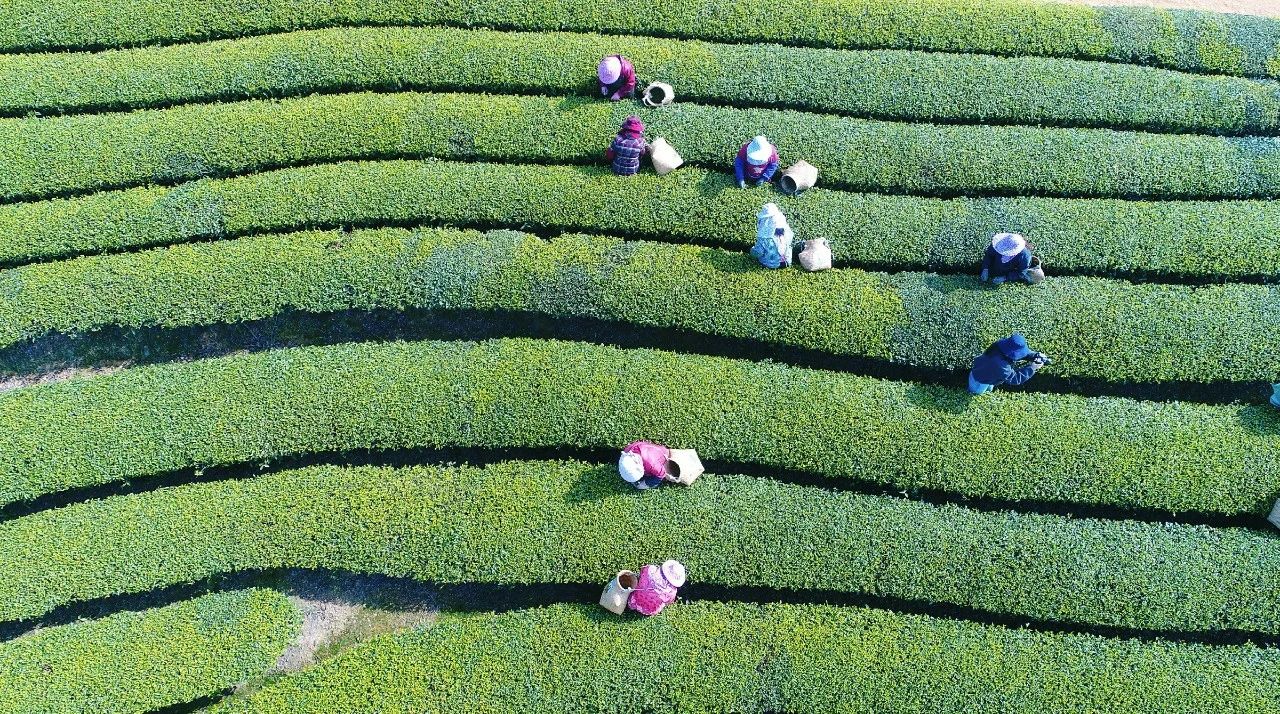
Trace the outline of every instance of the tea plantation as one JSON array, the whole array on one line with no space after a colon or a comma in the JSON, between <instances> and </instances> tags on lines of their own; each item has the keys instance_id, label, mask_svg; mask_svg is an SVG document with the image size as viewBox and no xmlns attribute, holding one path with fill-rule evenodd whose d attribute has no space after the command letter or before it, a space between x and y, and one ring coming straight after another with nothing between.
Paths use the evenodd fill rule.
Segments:
<instances>
[{"instance_id":1,"label":"tea plantation","mask_svg":"<svg viewBox=\"0 0 1280 714\"><path fill-rule=\"evenodd\" d=\"M1280 493L1280 411L1267 402L1280 364L1280 21L1251 16L1002 0L640 0L614 7L584 0L10 0L0 5L0 713L744 712L757 714L972 712L1274 712L1280 705L1280 533L1266 520ZM610 614L595 602L617 571L675 558L688 568L680 599L656 617ZM637 491L617 476L618 449L639 438L697 450L709 471L691 485ZM829 238L835 268L766 270L751 255L758 210L779 205L800 239ZM972 397L965 381L973 357L1014 331L1054 360L1028 383ZM734 152L760 133L775 141L785 167L802 158L820 168L817 186L796 196L734 182ZM622 121L634 113L686 160L674 173L616 177L602 156ZM993 285L977 278L984 249L998 231L1026 233L1050 275L1044 283ZM615 52L630 57L641 80L672 84L673 105L601 100L595 65Z\"/></svg>"}]
</instances>

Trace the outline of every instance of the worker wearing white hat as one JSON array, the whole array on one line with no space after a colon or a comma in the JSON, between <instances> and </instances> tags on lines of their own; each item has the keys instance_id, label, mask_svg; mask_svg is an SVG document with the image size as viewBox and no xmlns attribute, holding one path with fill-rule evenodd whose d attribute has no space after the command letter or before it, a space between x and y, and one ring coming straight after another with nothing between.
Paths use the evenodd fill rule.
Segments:
<instances>
[{"instance_id":1,"label":"worker wearing white hat","mask_svg":"<svg viewBox=\"0 0 1280 714\"><path fill-rule=\"evenodd\" d=\"M633 95L636 87L637 82L633 65L628 59L620 55L611 55L603 58L598 65L597 76L601 94L614 102Z\"/></svg>"},{"instance_id":2,"label":"worker wearing white hat","mask_svg":"<svg viewBox=\"0 0 1280 714\"><path fill-rule=\"evenodd\" d=\"M652 564L643 567L638 577L636 587L629 597L628 608L647 616L657 615L669 604L673 603L677 598L677 590L686 583L686 570L684 565L676 560L667 560L659 566Z\"/></svg>"},{"instance_id":3,"label":"worker wearing white hat","mask_svg":"<svg viewBox=\"0 0 1280 714\"><path fill-rule=\"evenodd\" d=\"M771 144L765 136L761 135L755 137L749 142L741 147L736 157L734 166L737 185L741 188L745 188L748 180L754 181L757 186L761 186L771 181L779 166L779 155L775 146Z\"/></svg>"},{"instance_id":4,"label":"worker wearing white hat","mask_svg":"<svg viewBox=\"0 0 1280 714\"><path fill-rule=\"evenodd\" d=\"M993 236L990 244L985 251L980 277L982 281L989 281L998 285L1010 280L1019 280L1030 282L1027 272L1031 268L1032 254L1024 237L1016 233L1002 232Z\"/></svg>"}]
</instances>

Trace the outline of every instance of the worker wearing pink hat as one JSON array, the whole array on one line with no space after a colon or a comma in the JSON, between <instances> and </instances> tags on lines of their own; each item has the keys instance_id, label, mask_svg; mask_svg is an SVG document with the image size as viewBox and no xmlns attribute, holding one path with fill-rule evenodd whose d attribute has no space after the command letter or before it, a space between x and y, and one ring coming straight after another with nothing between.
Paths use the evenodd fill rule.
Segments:
<instances>
[{"instance_id":1,"label":"worker wearing pink hat","mask_svg":"<svg viewBox=\"0 0 1280 714\"><path fill-rule=\"evenodd\" d=\"M677 599L677 590L686 583L686 571L684 565L676 560L667 560L660 566L652 564L647 565L641 570L635 590L631 594L627 604L629 608L646 616L658 615L669 604Z\"/></svg>"},{"instance_id":2,"label":"worker wearing pink hat","mask_svg":"<svg viewBox=\"0 0 1280 714\"><path fill-rule=\"evenodd\" d=\"M605 155L606 160L611 162L612 171L618 176L632 176L639 172L643 156L650 152L651 147L643 137L645 126L639 117L633 115L626 118Z\"/></svg>"},{"instance_id":3,"label":"worker wearing pink hat","mask_svg":"<svg viewBox=\"0 0 1280 714\"><path fill-rule=\"evenodd\" d=\"M633 65L629 60L620 55L611 55L603 58L598 65L597 75L601 94L612 101L616 101L633 96L636 86L636 78Z\"/></svg>"}]
</instances>

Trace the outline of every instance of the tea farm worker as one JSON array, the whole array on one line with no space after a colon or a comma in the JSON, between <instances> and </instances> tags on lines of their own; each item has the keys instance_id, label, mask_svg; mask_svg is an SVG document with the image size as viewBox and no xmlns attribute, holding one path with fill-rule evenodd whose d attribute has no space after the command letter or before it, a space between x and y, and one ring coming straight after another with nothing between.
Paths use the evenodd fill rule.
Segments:
<instances>
[{"instance_id":1,"label":"tea farm worker","mask_svg":"<svg viewBox=\"0 0 1280 714\"><path fill-rule=\"evenodd\" d=\"M974 360L972 369L969 375L969 392L975 395L985 394L1001 384L1018 385L1029 381L1044 364L1042 359L1032 360L1019 367L1018 362L1034 357L1040 358L1039 354L1029 349L1023 335L1015 333L1011 336L996 341Z\"/></svg>"},{"instance_id":2,"label":"tea farm worker","mask_svg":"<svg viewBox=\"0 0 1280 714\"><path fill-rule=\"evenodd\" d=\"M1273 392L1269 400L1270 404L1276 408L1280 408L1280 383L1271 384Z\"/></svg>"},{"instance_id":3,"label":"tea farm worker","mask_svg":"<svg viewBox=\"0 0 1280 714\"><path fill-rule=\"evenodd\" d=\"M639 172L642 157L649 151L649 146L642 136L646 125L636 116L632 115L625 120L606 153L606 159L611 162L613 172L620 176L632 176Z\"/></svg>"},{"instance_id":4,"label":"tea farm worker","mask_svg":"<svg viewBox=\"0 0 1280 714\"><path fill-rule=\"evenodd\" d=\"M756 242L750 252L764 267L774 269L786 267L790 264L794 235L785 216L776 204L771 202L766 204L757 215L757 227Z\"/></svg>"},{"instance_id":5,"label":"tea farm worker","mask_svg":"<svg viewBox=\"0 0 1280 714\"><path fill-rule=\"evenodd\" d=\"M736 157L734 166L736 179L738 187L745 188L748 180L754 181L757 186L762 186L770 181L779 167L779 157L776 147L770 143L765 136L756 136L749 142L741 147Z\"/></svg>"},{"instance_id":6,"label":"tea farm worker","mask_svg":"<svg viewBox=\"0 0 1280 714\"><path fill-rule=\"evenodd\" d=\"M667 475L667 465L672 453L668 447L646 441L636 441L626 446L623 450L618 463L619 472L624 480L641 490L653 488L662 484Z\"/></svg>"},{"instance_id":7,"label":"tea farm worker","mask_svg":"<svg viewBox=\"0 0 1280 714\"><path fill-rule=\"evenodd\" d=\"M601 94L612 101L617 101L633 96L636 86L636 78L633 65L629 60L620 55L611 55L603 58L599 63L597 73Z\"/></svg>"},{"instance_id":8,"label":"tea farm worker","mask_svg":"<svg viewBox=\"0 0 1280 714\"><path fill-rule=\"evenodd\" d=\"M646 616L653 616L658 614L669 604L677 599L677 590L686 583L686 570L681 562L674 560L667 560L660 566L651 564L644 566L640 572L636 587L629 598L627 607Z\"/></svg>"},{"instance_id":9,"label":"tea farm worker","mask_svg":"<svg viewBox=\"0 0 1280 714\"><path fill-rule=\"evenodd\" d=\"M1008 280L1019 280L1030 282L1025 272L1031 267L1032 254L1024 237L1018 233L996 233L985 252L980 277L983 282L989 280L994 284L1001 284Z\"/></svg>"}]
</instances>

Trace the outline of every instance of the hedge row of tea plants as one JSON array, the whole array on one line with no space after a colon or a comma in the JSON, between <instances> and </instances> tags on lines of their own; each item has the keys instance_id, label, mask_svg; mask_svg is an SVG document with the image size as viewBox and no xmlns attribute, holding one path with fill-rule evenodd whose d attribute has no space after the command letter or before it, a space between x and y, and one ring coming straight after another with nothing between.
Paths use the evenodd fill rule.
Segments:
<instances>
[{"instance_id":1,"label":"hedge row of tea plants","mask_svg":"<svg viewBox=\"0 0 1280 714\"><path fill-rule=\"evenodd\" d=\"M1216 406L1060 395L998 393L971 400L964 389L894 382L766 363L549 341L513 339L487 341L356 344L294 349L134 369L103 377L17 390L0 395L0 501L10 502L56 491L195 467L270 461L286 455L347 450L423 447L615 447L641 437L697 448L707 459L734 460L888 484L904 490L933 489L1004 499L1040 499L1188 511L1266 514L1280 489L1280 413L1268 406ZM1009 444L1018 443L1031 460L1009 458Z\"/></svg>"},{"instance_id":2,"label":"hedge row of tea plants","mask_svg":"<svg viewBox=\"0 0 1280 714\"><path fill-rule=\"evenodd\" d=\"M650 124L649 136L664 135L691 164L728 170L740 144L763 132L778 144L786 164L802 158L820 167L825 184L854 188L941 194L1006 192L1070 196L1159 197L1252 197L1280 195L1280 139L1154 134L1104 130L882 122L774 109L739 109L683 103L654 110L586 98L405 92L388 94L362 93L191 106L117 114L0 120L0 200L14 201L151 182L173 182L211 175L249 172L338 159L427 157L544 162L598 162L625 116L636 111Z\"/></svg>"},{"instance_id":3,"label":"hedge row of tea plants","mask_svg":"<svg viewBox=\"0 0 1280 714\"><path fill-rule=\"evenodd\" d=\"M496 309L611 320L777 343L835 354L881 359L937 369L966 370L974 357L999 338L1020 330L1036 348L1060 358L1052 371L1056 376L1122 383L1180 381L1262 381L1273 377L1280 358L1280 335L1257 326L1280 323L1280 287L1236 284L1198 288L1061 276L1036 287L984 285L975 278L916 273L884 274L843 268L814 275L797 270L765 271L748 252L570 234L548 241L522 232L388 229L316 231L177 246L121 255L85 257L0 271L0 347L58 332L85 332L109 326L188 326L262 319L292 308L317 314L352 309Z\"/></svg>"},{"instance_id":4,"label":"hedge row of tea plants","mask_svg":"<svg viewBox=\"0 0 1280 714\"><path fill-rule=\"evenodd\" d=\"M1240 630L1280 633L1280 552L1270 536L1247 531L979 511L806 487L744 477L705 476L689 488L671 487L640 494L617 476L616 467L556 462L506 462L483 469L321 467L275 473L250 480L191 485L77 505L0 524L0 620L35 615L60 604L201 579L229 571L299 567L382 573L436 582L549 583L606 581L621 567L673 557L687 564L696 583L803 590L812 588L959 605L1020 617L1108 626L1185 631Z\"/></svg>"},{"instance_id":5,"label":"hedge row of tea plants","mask_svg":"<svg viewBox=\"0 0 1280 714\"><path fill-rule=\"evenodd\" d=\"M688 168L662 178L648 172L621 182L606 168L424 161L347 162L281 170L224 180L205 179L171 188L143 187L82 197L0 206L0 264L284 230L385 223L502 224L706 242L745 248L754 242L755 214L766 199L778 202L800 237L829 237L838 263L904 268L921 267L974 273L991 234L1010 229L1026 232L1051 272L1185 277L1204 281L1280 274L1280 203L1250 201L1144 202L1104 199L1005 198L945 199L851 193L814 188L799 198L732 189L731 175ZM1224 240L1222 226L1230 226L1232 240Z\"/></svg>"},{"instance_id":6,"label":"hedge row of tea plants","mask_svg":"<svg viewBox=\"0 0 1280 714\"><path fill-rule=\"evenodd\" d=\"M1220 712L1264 714L1280 695L1275 652L1241 648L1212 648L1016 630L861 608L680 602L656 618L619 618L587 605L557 605L543 609L443 618L430 629L400 633L364 644L306 672L278 680L247 697L224 700L213 713L326 714L333 711L564 712L628 712L729 711L755 713L864 712L915 714L982 710L1009 712Z\"/></svg>"},{"instance_id":7,"label":"hedge row of tea plants","mask_svg":"<svg viewBox=\"0 0 1280 714\"><path fill-rule=\"evenodd\" d=\"M0 56L0 112L124 109L173 103L369 88L451 89L472 87L553 94L595 94L595 66L601 56L620 52L633 60L645 80L660 79L676 86L679 99L801 108L820 111L912 119L1072 125L1221 133L1265 133L1280 129L1280 89L1275 84L1232 77L1209 77L1134 66L1058 59L1015 58L894 51L846 51L562 33L517 33L437 28L339 28L198 44L95 53Z\"/></svg>"},{"instance_id":8,"label":"hedge row of tea plants","mask_svg":"<svg viewBox=\"0 0 1280 714\"><path fill-rule=\"evenodd\" d=\"M683 4L657 0L636 0L624 13L583 0L557 0L532 7L491 0L461 4L447 0L380 0L316 3L305 0L288 0L250 7L236 0L102 0L89 11L76 0L15 0L0 7L0 47L8 50L128 46L352 24L443 24L535 30L566 30L671 36L739 42L765 42L845 48L897 48L1016 55L1089 58L1158 65L1194 71L1280 77L1280 21L1260 17L1138 8L1092 8L1003 0L900 0L889 4L878 0L723 0Z\"/></svg>"},{"instance_id":9,"label":"hedge row of tea plants","mask_svg":"<svg viewBox=\"0 0 1280 714\"><path fill-rule=\"evenodd\" d=\"M49 628L0 644L0 711L9 714L133 713L151 711L217 694L245 679L264 673L293 639L301 622L297 610L281 593L258 589L214 594L165 607L139 612L125 612L97 620ZM70 559L83 548L80 543L53 558ZM32 572L42 565L28 562L22 566Z\"/></svg>"}]
</instances>

